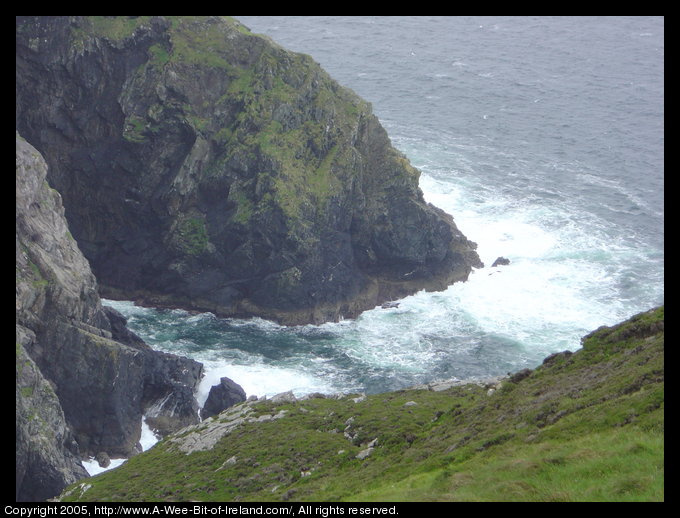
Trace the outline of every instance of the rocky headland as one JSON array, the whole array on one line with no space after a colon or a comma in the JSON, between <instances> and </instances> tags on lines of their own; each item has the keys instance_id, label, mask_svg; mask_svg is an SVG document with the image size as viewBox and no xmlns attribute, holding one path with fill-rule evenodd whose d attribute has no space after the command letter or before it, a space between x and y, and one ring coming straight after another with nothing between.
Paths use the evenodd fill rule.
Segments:
<instances>
[{"instance_id":1,"label":"rocky headland","mask_svg":"<svg viewBox=\"0 0 680 518\"><path fill-rule=\"evenodd\" d=\"M259 316L286 324L318 323L357 315L362 311L423 289L439 290L468 277L472 267L482 267L474 245L457 228L451 216L425 202L418 186L419 173L392 144L368 103L333 80L310 56L287 51L228 17L17 17L17 129L46 158L50 184L62 194L70 230L91 266L103 295L147 304L213 312L222 316Z\"/></svg>"},{"instance_id":2,"label":"rocky headland","mask_svg":"<svg viewBox=\"0 0 680 518\"><path fill-rule=\"evenodd\" d=\"M16 315L17 500L43 500L56 494L67 484L86 475L80 459L127 457L138 453L142 415L155 431L163 435L200 420L194 391L203 373L200 363L154 351L127 328L124 317L101 303L100 295L148 304L214 312L223 316L261 316L286 324L318 323L358 315L361 311L422 289L437 290L467 278L473 266L481 266L474 244L459 232L451 216L425 202L418 186L419 173L392 145L368 103L331 79L309 56L292 53L227 17L20 17L16 18ZM225 378L212 392L203 416L211 415L246 398L237 384Z\"/></svg>"}]
</instances>

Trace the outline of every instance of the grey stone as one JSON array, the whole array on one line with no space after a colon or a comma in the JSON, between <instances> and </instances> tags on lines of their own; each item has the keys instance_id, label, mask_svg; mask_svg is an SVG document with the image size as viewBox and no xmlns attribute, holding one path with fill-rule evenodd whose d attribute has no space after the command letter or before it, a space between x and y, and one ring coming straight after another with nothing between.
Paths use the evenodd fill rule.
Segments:
<instances>
[{"instance_id":1,"label":"grey stone","mask_svg":"<svg viewBox=\"0 0 680 518\"><path fill-rule=\"evenodd\" d=\"M359 452L356 456L357 459L362 460L368 457L374 450L374 448L370 447L367 448Z\"/></svg>"},{"instance_id":2,"label":"grey stone","mask_svg":"<svg viewBox=\"0 0 680 518\"><path fill-rule=\"evenodd\" d=\"M246 401L246 393L242 387L228 377L222 377L219 384L211 387L207 398L201 411L201 417L204 419L218 414L224 410L236 404Z\"/></svg>"},{"instance_id":3,"label":"grey stone","mask_svg":"<svg viewBox=\"0 0 680 518\"><path fill-rule=\"evenodd\" d=\"M271 398L271 401L275 403L294 403L298 400L292 391L289 391L277 394Z\"/></svg>"}]
</instances>

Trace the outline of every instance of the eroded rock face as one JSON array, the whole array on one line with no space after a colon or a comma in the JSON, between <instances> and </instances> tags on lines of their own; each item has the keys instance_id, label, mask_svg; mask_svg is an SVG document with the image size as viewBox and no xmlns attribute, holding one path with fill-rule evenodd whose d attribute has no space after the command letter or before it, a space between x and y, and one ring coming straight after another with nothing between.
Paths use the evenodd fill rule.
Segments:
<instances>
[{"instance_id":1,"label":"eroded rock face","mask_svg":"<svg viewBox=\"0 0 680 518\"><path fill-rule=\"evenodd\" d=\"M64 487L88 475L80 462L78 447L66 422L58 399L51 385L43 376L33 361L26 353L22 342L31 341L30 333L18 333L16 349L16 501L41 501L59 494Z\"/></svg>"},{"instance_id":2,"label":"eroded rock face","mask_svg":"<svg viewBox=\"0 0 680 518\"><path fill-rule=\"evenodd\" d=\"M422 289L437 290L467 278L472 266L481 267L474 245L457 228L450 216L425 202L418 186L419 173L392 145L369 104L331 79L309 56L286 51L264 37L253 35L238 22L220 17L17 17L17 127L44 155L50 166L50 183L62 193L71 229L107 297L133 298L141 302L209 311L225 316L260 316L288 324L315 323L358 315L361 311Z\"/></svg>"},{"instance_id":3,"label":"eroded rock face","mask_svg":"<svg viewBox=\"0 0 680 518\"><path fill-rule=\"evenodd\" d=\"M159 399L167 396L190 398L202 375L202 366L194 361L156 352L125 328L124 319L104 310L98 295L96 281L67 226L60 195L47 182L47 165L35 148L17 134L16 141L16 318L17 366L17 499L41 500L58 494L65 485L87 474L78 461L105 451L110 457L127 457L137 451L143 413ZM198 422L196 408L164 413L168 418L182 425Z\"/></svg>"}]
</instances>

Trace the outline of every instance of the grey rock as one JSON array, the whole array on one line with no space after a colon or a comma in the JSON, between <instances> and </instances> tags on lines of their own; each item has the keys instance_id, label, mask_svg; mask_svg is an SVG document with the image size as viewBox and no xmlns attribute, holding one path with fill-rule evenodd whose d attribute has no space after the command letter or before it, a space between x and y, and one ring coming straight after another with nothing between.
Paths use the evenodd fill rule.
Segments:
<instances>
[{"instance_id":1,"label":"grey rock","mask_svg":"<svg viewBox=\"0 0 680 518\"><path fill-rule=\"evenodd\" d=\"M111 460L107 453L105 452L100 452L95 456L95 460L98 462L99 466L103 468L107 468L111 464Z\"/></svg>"},{"instance_id":2,"label":"grey rock","mask_svg":"<svg viewBox=\"0 0 680 518\"><path fill-rule=\"evenodd\" d=\"M16 360L16 502L43 501L57 495L68 485L89 476L80 462L78 447L67 424L57 396L49 383L42 375L36 364L27 354L22 344L18 342ZM17 331L18 340L32 333L26 329Z\"/></svg>"},{"instance_id":3,"label":"grey rock","mask_svg":"<svg viewBox=\"0 0 680 518\"><path fill-rule=\"evenodd\" d=\"M510 260L504 257L500 256L492 263L492 267L494 267L502 265L506 265L510 264Z\"/></svg>"},{"instance_id":4,"label":"grey rock","mask_svg":"<svg viewBox=\"0 0 680 518\"><path fill-rule=\"evenodd\" d=\"M307 394L303 396L300 398L301 400L316 399L323 399L328 398L328 396L322 393L316 392L308 394Z\"/></svg>"},{"instance_id":5,"label":"grey rock","mask_svg":"<svg viewBox=\"0 0 680 518\"><path fill-rule=\"evenodd\" d=\"M24 499L40 499L50 491L54 497L60 490L55 490L58 478L64 483L74 477L86 476L85 469L72 462L74 456L85 458L104 451L113 456L127 457L137 452L143 414L149 405L161 397L181 394L193 401L193 390L202 376L202 366L196 362L156 352L125 331L123 320L102 306L95 277L71 234L65 218L61 195L48 184L48 167L39 152L17 133L16 138L16 305L17 341L45 381L41 386L50 388L55 397L26 399L29 388L20 389L21 378L17 377L18 408L35 407L33 411L55 425L36 430L33 423L22 420L22 412L17 412L17 496ZM23 439L32 436L28 443L51 444L50 455L36 455ZM56 403L61 410L66 428L60 424L52 406ZM195 409L187 422L198 422ZM35 451L48 451L47 445Z\"/></svg>"},{"instance_id":6,"label":"grey rock","mask_svg":"<svg viewBox=\"0 0 680 518\"><path fill-rule=\"evenodd\" d=\"M445 381L435 382L429 384L428 388L433 391L437 392L446 390L455 386L462 385L460 384L464 383L459 380L449 380Z\"/></svg>"},{"instance_id":7,"label":"grey rock","mask_svg":"<svg viewBox=\"0 0 680 518\"><path fill-rule=\"evenodd\" d=\"M245 423L264 423L283 418L287 415L287 410L281 410L274 415L266 414L256 417L250 415L253 411L253 406L243 403L229 408L218 415L209 418L198 424L189 426L183 429L181 433L172 435L168 440L182 452L188 455L197 451L205 451L210 449L221 439Z\"/></svg>"},{"instance_id":8,"label":"grey rock","mask_svg":"<svg viewBox=\"0 0 680 518\"><path fill-rule=\"evenodd\" d=\"M368 457L374 451L374 447L369 447L359 452L356 456L357 459L362 460Z\"/></svg>"},{"instance_id":9,"label":"grey rock","mask_svg":"<svg viewBox=\"0 0 680 518\"><path fill-rule=\"evenodd\" d=\"M219 384L212 387L201 411L201 416L203 419L218 414L224 410L236 404L246 401L246 393L242 387L228 377L222 377Z\"/></svg>"},{"instance_id":10,"label":"grey rock","mask_svg":"<svg viewBox=\"0 0 680 518\"><path fill-rule=\"evenodd\" d=\"M270 400L275 403L294 403L298 400L292 391L288 391L274 395Z\"/></svg>"},{"instance_id":11,"label":"grey rock","mask_svg":"<svg viewBox=\"0 0 680 518\"><path fill-rule=\"evenodd\" d=\"M111 338L114 340L141 350L150 350L151 348L137 335L127 327L127 320L120 312L109 306L104 305L102 308L109 322L111 329Z\"/></svg>"}]
</instances>

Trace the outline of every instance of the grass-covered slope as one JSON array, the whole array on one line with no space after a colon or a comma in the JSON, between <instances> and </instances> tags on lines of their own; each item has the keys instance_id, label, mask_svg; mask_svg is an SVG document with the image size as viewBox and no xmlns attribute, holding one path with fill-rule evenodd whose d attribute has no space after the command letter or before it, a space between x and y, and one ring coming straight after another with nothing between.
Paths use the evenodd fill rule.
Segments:
<instances>
[{"instance_id":1,"label":"grass-covered slope","mask_svg":"<svg viewBox=\"0 0 680 518\"><path fill-rule=\"evenodd\" d=\"M584 338L580 351L553 355L535 370L518 372L498 385L466 384L439 391L425 389L400 391L366 396L318 397L286 402L263 401L245 403L163 441L117 469L72 485L62 498L66 500L181 501L655 501L664 500L664 307L659 307L611 328L601 328Z\"/></svg>"}]
</instances>

